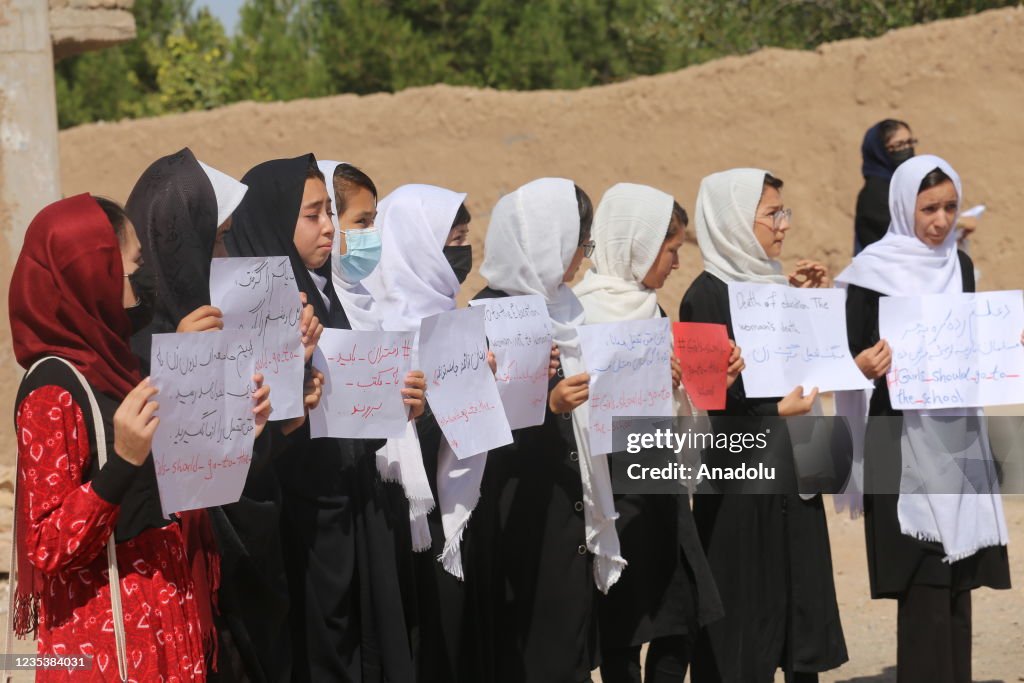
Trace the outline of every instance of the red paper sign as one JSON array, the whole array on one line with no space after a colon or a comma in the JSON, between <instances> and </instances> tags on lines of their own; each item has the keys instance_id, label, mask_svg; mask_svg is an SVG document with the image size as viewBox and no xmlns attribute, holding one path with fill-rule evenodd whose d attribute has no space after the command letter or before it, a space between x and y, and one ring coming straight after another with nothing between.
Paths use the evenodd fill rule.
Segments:
<instances>
[{"instance_id":1,"label":"red paper sign","mask_svg":"<svg viewBox=\"0 0 1024 683\"><path fill-rule=\"evenodd\" d=\"M683 384L691 400L696 407L703 410L720 410L725 408L728 361L731 353L731 348L725 325L717 324L677 322L673 324L675 354L681 363Z\"/></svg>"}]
</instances>

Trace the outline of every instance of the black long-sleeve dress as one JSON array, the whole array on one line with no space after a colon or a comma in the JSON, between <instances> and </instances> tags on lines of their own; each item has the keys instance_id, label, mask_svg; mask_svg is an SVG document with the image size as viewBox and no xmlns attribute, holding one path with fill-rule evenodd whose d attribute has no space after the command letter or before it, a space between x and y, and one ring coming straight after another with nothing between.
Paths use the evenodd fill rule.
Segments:
<instances>
[{"instance_id":1,"label":"black long-sleeve dress","mask_svg":"<svg viewBox=\"0 0 1024 683\"><path fill-rule=\"evenodd\" d=\"M291 435L288 450L277 458L274 469L280 485L280 528L288 592L292 643L291 680L377 683L415 680L411 640L411 548L408 513L395 485L383 485L376 468L375 453L384 440L310 438L308 423ZM250 188L234 215L233 227L224 238L230 254L237 256L288 256L297 285L325 327L351 329L332 284L329 260L314 273L308 271L294 244L294 226L301 207L308 170L316 162L312 154L295 158L265 162L248 171L241 181Z\"/></svg>"},{"instance_id":2,"label":"black long-sleeve dress","mask_svg":"<svg viewBox=\"0 0 1024 683\"><path fill-rule=\"evenodd\" d=\"M439 559L444 549L445 538L440 508L438 504L427 516L431 539L431 549L414 554L413 565L415 580L415 605L418 619L414 641L414 649L417 683L476 683L477 677L474 623L469 615L473 603L467 599L467 587L444 569ZM444 437L435 417L428 407L427 411L415 422L425 469L435 501L439 501L437 485L438 457ZM471 551L472 541L465 534L462 549L464 561Z\"/></svg>"},{"instance_id":3,"label":"black long-sleeve dress","mask_svg":"<svg viewBox=\"0 0 1024 683\"><path fill-rule=\"evenodd\" d=\"M821 496L806 501L796 494L745 493L695 496L693 514L725 609L725 617L707 626L695 651L691 681L724 681L730 683L772 682L775 670L782 665L795 672L820 672L838 667L848 659L835 593L827 526ZM727 284L706 271L694 280L680 304L681 321L725 324L733 339ZM734 430L739 426L716 417L745 416L751 419L744 429L757 429L757 418L777 416L778 398L747 399L740 377L728 391L725 411L709 411L715 429ZM792 447L787 429L773 429L767 450L781 469L782 484L792 475Z\"/></svg>"},{"instance_id":4,"label":"black long-sleeve dress","mask_svg":"<svg viewBox=\"0 0 1024 683\"><path fill-rule=\"evenodd\" d=\"M473 683L576 683L589 680L591 671L597 666L598 640L593 559L586 546L583 496L576 444L570 415L556 415L547 410L543 425L513 431L514 443L489 452L479 502L467 529L468 545L464 550L467 589L479 605L475 615L478 631L478 666L482 667ZM476 299L508 297L500 290L483 289Z\"/></svg>"},{"instance_id":5,"label":"black long-sleeve dress","mask_svg":"<svg viewBox=\"0 0 1024 683\"><path fill-rule=\"evenodd\" d=\"M607 595L599 597L600 632L602 649L634 647L663 637L684 635L696 638L701 627L722 617L722 606L707 559L702 548L687 494L621 494L615 496L615 507L619 516L616 522L622 553L629 565Z\"/></svg>"},{"instance_id":6,"label":"black long-sleeve dress","mask_svg":"<svg viewBox=\"0 0 1024 683\"><path fill-rule=\"evenodd\" d=\"M997 589L1009 589L1010 583L1007 546L997 546L984 548L968 558L952 563L943 562L944 553L941 544L917 540L901 533L897 512L898 494L865 494L864 501L869 580L872 598L900 598L912 584L950 587L957 591L985 586ZM900 436L902 431L900 418L902 411L892 409L885 377L875 380L875 389L870 402L869 416L888 418L877 421L869 420L865 451L865 486L898 491L901 466ZM847 292L846 311L848 336L851 352L854 356L879 342L879 293L851 284ZM975 292L974 264L964 252L959 253L964 292Z\"/></svg>"},{"instance_id":7,"label":"black long-sleeve dress","mask_svg":"<svg viewBox=\"0 0 1024 683\"><path fill-rule=\"evenodd\" d=\"M876 176L870 175L865 177L865 183L858 195L856 206L855 221L855 231L856 241L861 249L881 239L888 230L890 219L888 204L889 180Z\"/></svg>"}]
</instances>

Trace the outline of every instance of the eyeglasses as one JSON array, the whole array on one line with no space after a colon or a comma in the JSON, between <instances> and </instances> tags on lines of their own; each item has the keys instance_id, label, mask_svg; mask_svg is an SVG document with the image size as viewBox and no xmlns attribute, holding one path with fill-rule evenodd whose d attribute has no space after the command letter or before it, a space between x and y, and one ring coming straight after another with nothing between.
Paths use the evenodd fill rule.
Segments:
<instances>
[{"instance_id":1,"label":"eyeglasses","mask_svg":"<svg viewBox=\"0 0 1024 683\"><path fill-rule=\"evenodd\" d=\"M596 243L591 240L584 243L580 245L583 249L584 256L587 258L591 257L596 247Z\"/></svg>"},{"instance_id":2,"label":"eyeglasses","mask_svg":"<svg viewBox=\"0 0 1024 683\"><path fill-rule=\"evenodd\" d=\"M887 151L892 152L901 151L905 149L913 147L918 144L919 140L915 138L911 138L906 140L902 141L886 146Z\"/></svg>"},{"instance_id":3,"label":"eyeglasses","mask_svg":"<svg viewBox=\"0 0 1024 683\"><path fill-rule=\"evenodd\" d=\"M783 222L791 223L792 213L792 208L783 208L763 218L771 218L773 231L778 231L781 229Z\"/></svg>"}]
</instances>

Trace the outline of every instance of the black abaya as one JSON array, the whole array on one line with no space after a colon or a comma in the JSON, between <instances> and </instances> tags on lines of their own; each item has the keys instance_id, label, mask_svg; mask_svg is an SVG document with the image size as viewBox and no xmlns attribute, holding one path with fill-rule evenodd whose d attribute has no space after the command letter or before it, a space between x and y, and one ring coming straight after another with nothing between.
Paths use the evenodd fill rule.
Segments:
<instances>
[{"instance_id":1,"label":"black abaya","mask_svg":"<svg viewBox=\"0 0 1024 683\"><path fill-rule=\"evenodd\" d=\"M239 502L206 510L221 556L217 622L221 641L219 671L210 673L211 680L235 680L240 666L253 682L289 680L291 652L287 623L288 595L278 529L281 495L273 467L269 466L274 453L282 450L283 440L272 422L256 442L253 461ZM149 367L152 334L175 332L182 318L195 309L210 303L209 276L217 229L217 204L214 189L191 151L187 148L153 162L136 183L125 207L140 239L145 267L155 291L154 318L149 326L132 337L132 347L145 371Z\"/></svg>"},{"instance_id":2,"label":"black abaya","mask_svg":"<svg viewBox=\"0 0 1024 683\"><path fill-rule=\"evenodd\" d=\"M280 522L287 578L291 633L294 644L291 679L295 681L412 681L414 676L408 623L412 613L405 602L410 598L408 516L403 500L386 489L375 468L374 453L383 441L344 439L310 439L307 425L290 437L288 450L275 461L282 499ZM321 293L299 256L292 241L309 166L316 164L312 154L296 158L266 162L250 170L241 181L250 186L225 240L232 256L289 256L297 283L325 327L349 329L348 320L332 286L329 260L317 271L327 282Z\"/></svg>"},{"instance_id":3,"label":"black abaya","mask_svg":"<svg viewBox=\"0 0 1024 683\"><path fill-rule=\"evenodd\" d=\"M857 197L855 220L855 232L856 240L861 249L881 239L888 230L890 219L888 204L889 180L873 175L865 176L865 182Z\"/></svg>"},{"instance_id":4,"label":"black abaya","mask_svg":"<svg viewBox=\"0 0 1024 683\"><path fill-rule=\"evenodd\" d=\"M902 598L912 585L948 587L958 592L984 586L1007 590L1010 586L1007 546L985 547L969 557L953 563L943 562L944 553L941 544L917 540L901 533L897 512L898 494L865 494L864 501L869 578L872 598ZM890 491L898 490L901 467L900 436L902 411L892 410L887 383L883 377L876 380L868 415L887 419L869 422L867 442L865 446L865 482ZM847 292L846 313L850 351L855 356L880 340L878 318L880 293L851 284ZM975 292L973 263L965 253L959 253L964 292Z\"/></svg>"},{"instance_id":5,"label":"black abaya","mask_svg":"<svg viewBox=\"0 0 1024 683\"><path fill-rule=\"evenodd\" d=\"M795 494L750 494L696 495L693 513L724 607L726 617L706 627L694 654L691 678L692 682L723 681L730 683L769 683L780 666L797 673L814 673L836 668L848 659L835 593L826 520L821 496L805 501ZM729 337L733 338L727 284L705 271L692 283L680 306L681 321L726 324ZM725 411L709 411L714 425L716 416L777 416L777 398L747 399L740 377L728 391ZM792 476L792 448L787 430L773 430L766 452L772 452L785 477ZM736 427L717 421L723 430Z\"/></svg>"},{"instance_id":6,"label":"black abaya","mask_svg":"<svg viewBox=\"0 0 1024 683\"><path fill-rule=\"evenodd\" d=\"M679 664L685 674L689 653L701 627L720 618L723 614L721 601L696 528L687 493L677 495L629 494L615 496L616 520L622 555L628 562L628 568L609 592L598 599L602 656L602 675L609 681L623 665L616 663L606 671L607 659L616 658L645 643L653 643L647 657L655 656L666 649L665 643L654 643L663 639L678 650Z\"/></svg>"},{"instance_id":7,"label":"black abaya","mask_svg":"<svg viewBox=\"0 0 1024 683\"><path fill-rule=\"evenodd\" d=\"M467 530L468 544L464 551L467 588L480 607L473 611L478 622L478 660L483 668L472 682L543 683L577 683L588 680L597 663L597 622L593 559L586 546L583 497L575 438L570 415L556 415L547 410L543 425L513 431L514 443L489 452L478 505ZM477 299L504 297L503 291L484 289Z\"/></svg>"}]
</instances>

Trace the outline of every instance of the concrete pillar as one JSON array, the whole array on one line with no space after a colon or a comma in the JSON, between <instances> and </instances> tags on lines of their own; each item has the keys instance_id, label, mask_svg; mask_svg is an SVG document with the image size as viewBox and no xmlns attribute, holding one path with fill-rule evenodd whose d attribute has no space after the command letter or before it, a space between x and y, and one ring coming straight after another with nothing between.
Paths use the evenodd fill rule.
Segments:
<instances>
[{"instance_id":1,"label":"concrete pillar","mask_svg":"<svg viewBox=\"0 0 1024 683\"><path fill-rule=\"evenodd\" d=\"M12 427L14 394L22 371L14 359L10 333L7 301L10 275L29 222L43 206L60 198L57 120L48 0L0 0L0 389L0 465L14 465L15 442Z\"/></svg>"}]
</instances>

